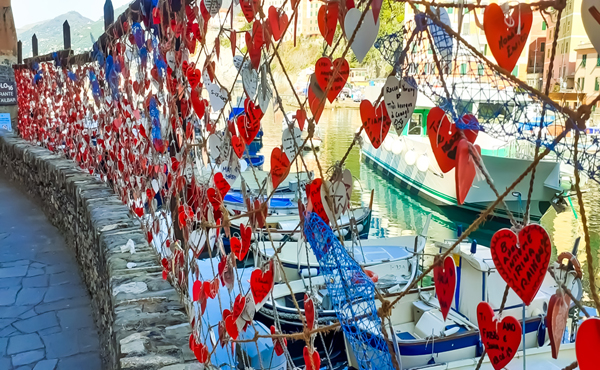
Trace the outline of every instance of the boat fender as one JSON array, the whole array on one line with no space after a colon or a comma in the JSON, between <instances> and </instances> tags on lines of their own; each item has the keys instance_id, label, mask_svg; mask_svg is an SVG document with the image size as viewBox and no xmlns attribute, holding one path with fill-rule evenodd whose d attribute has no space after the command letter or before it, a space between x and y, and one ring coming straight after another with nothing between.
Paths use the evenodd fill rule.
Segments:
<instances>
[{"instance_id":1,"label":"boat fender","mask_svg":"<svg viewBox=\"0 0 600 370\"><path fill-rule=\"evenodd\" d=\"M404 149L404 143L401 141L403 140L397 139L399 140L395 140L393 145L392 150L393 154L397 155L401 154Z\"/></svg>"},{"instance_id":2,"label":"boat fender","mask_svg":"<svg viewBox=\"0 0 600 370\"><path fill-rule=\"evenodd\" d=\"M538 328L537 336L538 342L538 346L541 347L543 346L546 340L546 321L543 317Z\"/></svg>"},{"instance_id":3,"label":"boat fender","mask_svg":"<svg viewBox=\"0 0 600 370\"><path fill-rule=\"evenodd\" d=\"M377 283L378 281L378 275L374 272L370 270L364 269L365 274L371 279L373 283Z\"/></svg>"},{"instance_id":4,"label":"boat fender","mask_svg":"<svg viewBox=\"0 0 600 370\"><path fill-rule=\"evenodd\" d=\"M407 164L407 165L411 166L414 165L417 159L417 155L414 150L413 148L406 153L404 158Z\"/></svg>"},{"instance_id":5,"label":"boat fender","mask_svg":"<svg viewBox=\"0 0 600 370\"><path fill-rule=\"evenodd\" d=\"M417 167L418 170L422 172L426 172L428 171L430 162L428 157L426 154L422 154L418 159L416 163Z\"/></svg>"},{"instance_id":6,"label":"boat fender","mask_svg":"<svg viewBox=\"0 0 600 370\"><path fill-rule=\"evenodd\" d=\"M391 152L393 148L393 144L391 139L390 138L386 138L384 141L384 149L389 152Z\"/></svg>"}]
</instances>

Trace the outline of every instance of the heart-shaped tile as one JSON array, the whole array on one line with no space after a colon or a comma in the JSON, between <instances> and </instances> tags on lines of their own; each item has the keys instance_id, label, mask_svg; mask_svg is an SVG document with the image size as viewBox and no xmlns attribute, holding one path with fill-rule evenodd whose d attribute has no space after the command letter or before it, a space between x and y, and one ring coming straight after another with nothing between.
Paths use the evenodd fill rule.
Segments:
<instances>
[{"instance_id":1,"label":"heart-shaped tile","mask_svg":"<svg viewBox=\"0 0 600 370\"><path fill-rule=\"evenodd\" d=\"M471 144L467 139L460 139L457 148L456 160L455 181L457 203L461 205L463 204L472 186L476 173L476 165L474 160L470 153L470 148L475 152L481 153L480 146Z\"/></svg>"},{"instance_id":2,"label":"heart-shaped tile","mask_svg":"<svg viewBox=\"0 0 600 370\"><path fill-rule=\"evenodd\" d=\"M360 104L360 112L362 125L374 148L379 148L387 135L391 126L391 121L384 103L380 102L376 110L369 100L363 100Z\"/></svg>"},{"instance_id":3,"label":"heart-shaped tile","mask_svg":"<svg viewBox=\"0 0 600 370\"><path fill-rule=\"evenodd\" d=\"M392 125L395 129L398 135L402 135L402 131L411 118L416 106L417 94L417 90L410 85L407 81L407 77L401 80L400 80L394 76L389 76L384 86L384 100Z\"/></svg>"},{"instance_id":4,"label":"heart-shaped tile","mask_svg":"<svg viewBox=\"0 0 600 370\"><path fill-rule=\"evenodd\" d=\"M509 286L523 301L527 306L531 303L540 288L546 274L552 251L550 238L542 226L535 224L531 224L521 229L518 236L510 229L505 228L498 231L493 235L490 246L492 257L498 272Z\"/></svg>"},{"instance_id":5,"label":"heart-shaped tile","mask_svg":"<svg viewBox=\"0 0 600 370\"><path fill-rule=\"evenodd\" d=\"M243 115L238 116L237 120L237 124L239 135L244 141L246 145L250 145L260 130L260 120L254 121L250 120L247 115L241 114Z\"/></svg>"},{"instance_id":6,"label":"heart-shaped tile","mask_svg":"<svg viewBox=\"0 0 600 370\"><path fill-rule=\"evenodd\" d=\"M299 129L294 126L291 131L289 127L285 128L282 134L282 140L283 150L286 154L290 162L291 162L296 155L296 153L302 149L302 144L303 142L302 137L302 133Z\"/></svg>"},{"instance_id":7,"label":"heart-shaped tile","mask_svg":"<svg viewBox=\"0 0 600 370\"><path fill-rule=\"evenodd\" d=\"M512 72L517 63L526 44L533 20L533 15L529 4L522 3L517 5L508 19L505 19L505 15L501 7L495 3L491 3L486 8L484 14L483 25L487 41L491 52L495 59L497 64L509 72ZM513 25L508 28L507 23Z\"/></svg>"},{"instance_id":8,"label":"heart-shaped tile","mask_svg":"<svg viewBox=\"0 0 600 370\"><path fill-rule=\"evenodd\" d=\"M215 185L219 191L221 196L221 199L224 199L225 196L229 191L231 187L221 172L217 172L214 176L214 181Z\"/></svg>"},{"instance_id":9,"label":"heart-shaped tile","mask_svg":"<svg viewBox=\"0 0 600 370\"><path fill-rule=\"evenodd\" d=\"M232 137L231 141L232 147L238 158L241 159L245 150L245 145L243 141L236 135L232 135Z\"/></svg>"},{"instance_id":10,"label":"heart-shaped tile","mask_svg":"<svg viewBox=\"0 0 600 370\"><path fill-rule=\"evenodd\" d=\"M321 5L318 12L318 24L319 30L322 35L329 46L332 46L332 42L334 37L337 25L338 16L339 12L339 6L337 2L331 2L326 5Z\"/></svg>"},{"instance_id":11,"label":"heart-shaped tile","mask_svg":"<svg viewBox=\"0 0 600 370\"><path fill-rule=\"evenodd\" d=\"M318 84L322 91L326 91L331 79L334 79L327 94L327 97L330 102L334 101L344 87L348 78L350 71L348 61L342 58L339 58L332 62L329 57L322 57L315 63L315 74Z\"/></svg>"},{"instance_id":12,"label":"heart-shaped tile","mask_svg":"<svg viewBox=\"0 0 600 370\"><path fill-rule=\"evenodd\" d=\"M289 23L288 15L283 11L280 15L278 11L274 6L270 6L268 12L268 18L272 33L273 38L275 41L279 41L287 27Z\"/></svg>"},{"instance_id":13,"label":"heart-shaped tile","mask_svg":"<svg viewBox=\"0 0 600 370\"><path fill-rule=\"evenodd\" d=\"M438 107L431 109L427 117L427 132L434 155L442 172L446 173L456 167L456 155L458 143L461 138L459 130L456 125L452 124L442 109ZM478 135L478 131L470 130L462 130L465 136L469 142L473 143ZM472 115L464 115L463 121L475 119Z\"/></svg>"},{"instance_id":14,"label":"heart-shaped tile","mask_svg":"<svg viewBox=\"0 0 600 370\"><path fill-rule=\"evenodd\" d=\"M596 352L600 343L600 319L594 317L592 318L585 319L578 329L575 346L577 361L580 370L594 370L598 369L598 359L596 356Z\"/></svg>"},{"instance_id":15,"label":"heart-shaped tile","mask_svg":"<svg viewBox=\"0 0 600 370\"><path fill-rule=\"evenodd\" d=\"M552 295L548 303L548 309L546 317L546 321L548 329L551 348L552 350L552 357L557 360L563 336L566 328L570 304L571 301L568 295L563 292L559 289L554 295Z\"/></svg>"},{"instance_id":16,"label":"heart-shaped tile","mask_svg":"<svg viewBox=\"0 0 600 370\"><path fill-rule=\"evenodd\" d=\"M328 209L326 212L326 206L323 202L321 189L323 181L321 178L315 178L311 183L306 185L306 192L308 200L307 212L314 212L327 224L329 224Z\"/></svg>"},{"instance_id":17,"label":"heart-shaped tile","mask_svg":"<svg viewBox=\"0 0 600 370\"><path fill-rule=\"evenodd\" d=\"M277 147L272 150L271 157L271 169L270 173L273 187L275 190L281 182L283 182L289 173L291 165L287 155L278 147Z\"/></svg>"},{"instance_id":18,"label":"heart-shaped tile","mask_svg":"<svg viewBox=\"0 0 600 370\"><path fill-rule=\"evenodd\" d=\"M439 303L441 312L445 321L446 319L451 307L455 292L456 284L456 268L454 260L451 256L447 256L442 263L435 266L433 271L434 275L435 290Z\"/></svg>"},{"instance_id":19,"label":"heart-shaped tile","mask_svg":"<svg viewBox=\"0 0 600 370\"><path fill-rule=\"evenodd\" d=\"M250 289L257 308L258 309L261 307L272 288L274 283L272 267L263 272L261 269L255 269L252 273L250 279Z\"/></svg>"},{"instance_id":20,"label":"heart-shaped tile","mask_svg":"<svg viewBox=\"0 0 600 370\"><path fill-rule=\"evenodd\" d=\"M315 323L315 309L313 300L306 293L304 296L304 308L305 312L306 324L309 330L313 330Z\"/></svg>"},{"instance_id":21,"label":"heart-shaped tile","mask_svg":"<svg viewBox=\"0 0 600 370\"><path fill-rule=\"evenodd\" d=\"M228 93L226 89L221 87L216 83L211 83L207 85L207 90L209 94L209 98L211 106L213 111L217 112L224 108L225 104L229 101Z\"/></svg>"},{"instance_id":22,"label":"heart-shaped tile","mask_svg":"<svg viewBox=\"0 0 600 370\"><path fill-rule=\"evenodd\" d=\"M477 309L477 318L481 339L491 363L495 370L503 369L512 359L516 353L521 342L521 327L518 321L512 316L506 316L499 322L495 319L495 314L491 306L486 302L479 302Z\"/></svg>"},{"instance_id":23,"label":"heart-shaped tile","mask_svg":"<svg viewBox=\"0 0 600 370\"><path fill-rule=\"evenodd\" d=\"M306 365L305 370L319 370L320 368L321 360L318 351L314 351L305 346L303 350L303 357Z\"/></svg>"},{"instance_id":24,"label":"heart-shaped tile","mask_svg":"<svg viewBox=\"0 0 600 370\"><path fill-rule=\"evenodd\" d=\"M344 21L344 28L346 35L349 39L354 35L354 40L352 41L351 48L360 64L364 59L376 40L380 24L379 19L375 23L371 8L367 11L362 23L355 35L355 31L362 16L362 11L356 8L354 8L347 11Z\"/></svg>"}]
</instances>

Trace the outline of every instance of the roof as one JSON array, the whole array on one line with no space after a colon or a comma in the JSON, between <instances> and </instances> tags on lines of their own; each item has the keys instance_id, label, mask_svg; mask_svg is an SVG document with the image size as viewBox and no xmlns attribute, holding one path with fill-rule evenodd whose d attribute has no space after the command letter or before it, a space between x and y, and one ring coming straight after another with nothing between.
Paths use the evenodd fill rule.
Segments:
<instances>
[{"instance_id":1,"label":"roof","mask_svg":"<svg viewBox=\"0 0 600 370\"><path fill-rule=\"evenodd\" d=\"M595 51L595 49L593 45L589 42L585 42L585 43L580 44L576 46L574 50L577 51L581 51L591 49Z\"/></svg>"}]
</instances>

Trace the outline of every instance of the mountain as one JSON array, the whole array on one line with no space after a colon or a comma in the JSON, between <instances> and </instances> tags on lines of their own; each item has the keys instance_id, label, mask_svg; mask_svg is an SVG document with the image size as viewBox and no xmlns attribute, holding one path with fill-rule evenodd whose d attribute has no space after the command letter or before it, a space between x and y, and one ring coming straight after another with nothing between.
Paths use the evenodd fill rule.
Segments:
<instances>
[{"instance_id":1,"label":"mountain","mask_svg":"<svg viewBox=\"0 0 600 370\"><path fill-rule=\"evenodd\" d=\"M96 41L104 31L104 21L103 17L96 21L91 20L74 11L59 16L49 20L27 25L17 30L17 38L22 41L22 54L24 59L32 56L31 41L33 34L36 34L38 41L38 54L42 55L63 49L64 44L63 39L63 23L67 20L70 26L71 34L71 46L75 54L78 54L92 49L92 41L90 35L91 33ZM114 10L115 19L127 9L128 5L125 5Z\"/></svg>"}]
</instances>

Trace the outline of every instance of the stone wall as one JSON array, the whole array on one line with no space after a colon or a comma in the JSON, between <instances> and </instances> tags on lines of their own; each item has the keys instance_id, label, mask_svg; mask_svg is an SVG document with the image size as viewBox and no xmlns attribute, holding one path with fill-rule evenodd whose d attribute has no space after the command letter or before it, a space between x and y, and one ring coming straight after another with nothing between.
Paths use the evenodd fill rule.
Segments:
<instances>
[{"instance_id":1,"label":"stone wall","mask_svg":"<svg viewBox=\"0 0 600 370\"><path fill-rule=\"evenodd\" d=\"M162 279L162 269L154 249L147 242L138 220L132 217L128 209L105 183L79 169L73 161L65 159L43 148L33 145L14 135L0 130L0 170L4 169L14 181L21 185L22 189L41 202L48 218L62 233L75 254L83 277L92 299L92 308L99 333L104 369L151 369L180 370L200 367L189 349L188 340L191 330L178 294L168 282ZM135 253L122 249L130 239L135 243Z\"/></svg>"}]
</instances>

